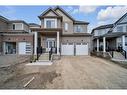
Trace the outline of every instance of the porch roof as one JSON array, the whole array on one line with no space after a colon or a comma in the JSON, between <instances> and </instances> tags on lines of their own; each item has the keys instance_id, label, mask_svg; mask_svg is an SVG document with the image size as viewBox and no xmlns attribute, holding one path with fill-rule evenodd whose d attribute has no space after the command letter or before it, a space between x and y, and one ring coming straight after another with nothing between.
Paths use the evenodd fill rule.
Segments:
<instances>
[{"instance_id":1,"label":"porch roof","mask_svg":"<svg viewBox=\"0 0 127 95\"><path fill-rule=\"evenodd\" d=\"M62 28L32 28L30 29L34 32L38 32L47 31L58 31L56 32L62 31Z\"/></svg>"},{"instance_id":2,"label":"porch roof","mask_svg":"<svg viewBox=\"0 0 127 95\"><path fill-rule=\"evenodd\" d=\"M127 33L125 32L110 32L112 33L108 33L101 36L95 36L94 39L95 39L99 38L97 39L105 37L108 38L113 38L118 37L123 35L127 35Z\"/></svg>"}]
</instances>

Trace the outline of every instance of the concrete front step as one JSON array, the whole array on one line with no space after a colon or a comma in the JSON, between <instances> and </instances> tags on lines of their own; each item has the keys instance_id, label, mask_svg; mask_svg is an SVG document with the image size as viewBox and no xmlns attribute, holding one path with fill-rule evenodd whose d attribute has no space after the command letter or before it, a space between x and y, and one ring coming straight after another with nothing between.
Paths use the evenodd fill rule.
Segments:
<instances>
[{"instance_id":1,"label":"concrete front step","mask_svg":"<svg viewBox=\"0 0 127 95\"><path fill-rule=\"evenodd\" d=\"M51 60L38 60L35 62L49 62Z\"/></svg>"},{"instance_id":2,"label":"concrete front step","mask_svg":"<svg viewBox=\"0 0 127 95\"><path fill-rule=\"evenodd\" d=\"M39 60L49 60L49 54L45 53L47 54L42 54L39 58Z\"/></svg>"},{"instance_id":3,"label":"concrete front step","mask_svg":"<svg viewBox=\"0 0 127 95\"><path fill-rule=\"evenodd\" d=\"M118 59L112 58L111 60L115 61L126 62L127 62L127 59Z\"/></svg>"},{"instance_id":4,"label":"concrete front step","mask_svg":"<svg viewBox=\"0 0 127 95\"><path fill-rule=\"evenodd\" d=\"M40 62L38 61L36 62L26 64L27 66L30 65L28 66L35 65L52 65L54 63L50 61L42 61Z\"/></svg>"},{"instance_id":5,"label":"concrete front step","mask_svg":"<svg viewBox=\"0 0 127 95\"><path fill-rule=\"evenodd\" d=\"M125 60L125 57L119 52L114 52L114 56L113 59L124 60Z\"/></svg>"}]
</instances>

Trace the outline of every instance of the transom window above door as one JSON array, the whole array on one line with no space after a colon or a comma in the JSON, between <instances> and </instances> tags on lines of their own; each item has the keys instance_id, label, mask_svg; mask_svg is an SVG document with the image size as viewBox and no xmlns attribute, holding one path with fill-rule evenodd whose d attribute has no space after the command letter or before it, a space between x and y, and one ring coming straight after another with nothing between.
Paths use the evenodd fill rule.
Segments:
<instances>
[{"instance_id":1,"label":"transom window above door","mask_svg":"<svg viewBox=\"0 0 127 95\"><path fill-rule=\"evenodd\" d=\"M44 28L57 28L57 19L44 19Z\"/></svg>"}]
</instances>

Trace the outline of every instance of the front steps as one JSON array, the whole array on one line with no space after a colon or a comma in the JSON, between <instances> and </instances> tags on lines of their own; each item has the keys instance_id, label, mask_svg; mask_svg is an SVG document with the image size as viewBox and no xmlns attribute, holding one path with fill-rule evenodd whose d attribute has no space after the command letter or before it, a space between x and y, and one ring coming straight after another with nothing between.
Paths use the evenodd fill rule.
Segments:
<instances>
[{"instance_id":1,"label":"front steps","mask_svg":"<svg viewBox=\"0 0 127 95\"><path fill-rule=\"evenodd\" d=\"M125 57L119 52L114 51L113 58L114 59L125 60Z\"/></svg>"},{"instance_id":2,"label":"front steps","mask_svg":"<svg viewBox=\"0 0 127 95\"><path fill-rule=\"evenodd\" d=\"M125 55L124 57L120 52L114 51L113 54L114 52L112 60L115 61L127 61L127 59L125 59Z\"/></svg>"},{"instance_id":3,"label":"front steps","mask_svg":"<svg viewBox=\"0 0 127 95\"><path fill-rule=\"evenodd\" d=\"M41 55L37 61L41 62L42 61L49 61L49 53L43 53L45 54L41 54Z\"/></svg>"}]
</instances>

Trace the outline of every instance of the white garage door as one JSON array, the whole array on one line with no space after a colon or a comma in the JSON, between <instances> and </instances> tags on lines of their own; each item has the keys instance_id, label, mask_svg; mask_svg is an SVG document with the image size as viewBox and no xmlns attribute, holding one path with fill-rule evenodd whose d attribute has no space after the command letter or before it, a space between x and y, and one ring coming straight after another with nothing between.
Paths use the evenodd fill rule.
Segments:
<instances>
[{"instance_id":1,"label":"white garage door","mask_svg":"<svg viewBox=\"0 0 127 95\"><path fill-rule=\"evenodd\" d=\"M88 44L83 44L79 43L81 44L76 44L76 55L88 55Z\"/></svg>"},{"instance_id":2,"label":"white garage door","mask_svg":"<svg viewBox=\"0 0 127 95\"><path fill-rule=\"evenodd\" d=\"M26 54L26 42L19 42L19 54Z\"/></svg>"},{"instance_id":3,"label":"white garage door","mask_svg":"<svg viewBox=\"0 0 127 95\"><path fill-rule=\"evenodd\" d=\"M74 44L62 44L61 47L61 55L74 55Z\"/></svg>"}]
</instances>

